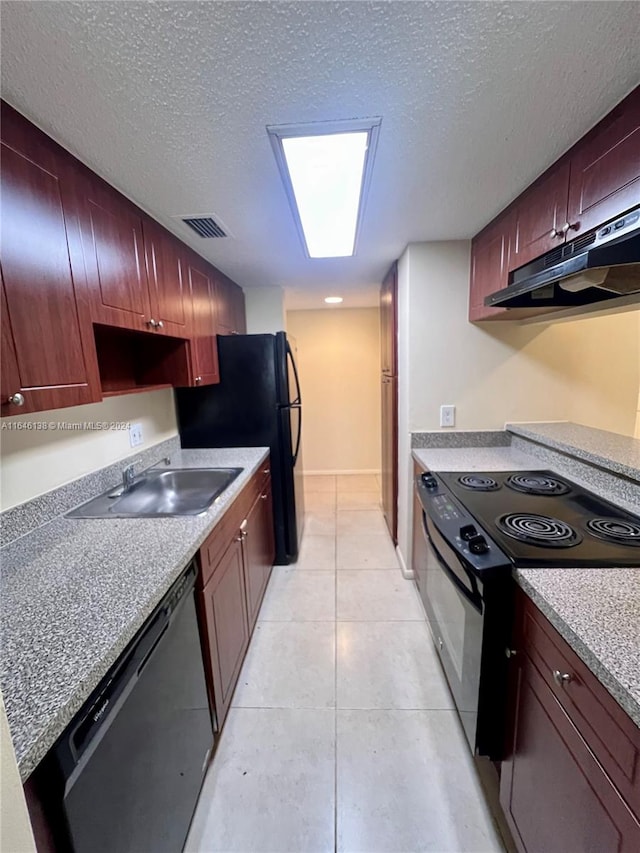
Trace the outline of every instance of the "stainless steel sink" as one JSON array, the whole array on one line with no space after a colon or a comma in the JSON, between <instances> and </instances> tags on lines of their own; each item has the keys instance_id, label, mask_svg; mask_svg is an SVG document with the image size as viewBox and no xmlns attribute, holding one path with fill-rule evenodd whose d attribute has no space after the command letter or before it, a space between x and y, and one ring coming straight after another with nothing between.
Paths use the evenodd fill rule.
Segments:
<instances>
[{"instance_id":1,"label":"stainless steel sink","mask_svg":"<svg viewBox=\"0 0 640 853\"><path fill-rule=\"evenodd\" d=\"M216 498L228 487L243 469L239 468L164 468L147 470L127 488L112 489L67 513L68 518L120 518L141 517L145 518L196 515L208 509Z\"/></svg>"}]
</instances>

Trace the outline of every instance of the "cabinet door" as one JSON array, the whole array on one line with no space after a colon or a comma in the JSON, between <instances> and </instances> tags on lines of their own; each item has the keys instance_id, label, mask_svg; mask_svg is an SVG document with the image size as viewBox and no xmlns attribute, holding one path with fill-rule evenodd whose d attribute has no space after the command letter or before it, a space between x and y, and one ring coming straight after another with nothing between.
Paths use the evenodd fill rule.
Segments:
<instances>
[{"instance_id":1,"label":"cabinet door","mask_svg":"<svg viewBox=\"0 0 640 853\"><path fill-rule=\"evenodd\" d=\"M569 186L569 161L565 160L557 166L551 169L533 186L518 199L514 207L513 243L509 255L508 270L516 269L562 244L565 239L565 224L567 220L567 205Z\"/></svg>"},{"instance_id":2,"label":"cabinet door","mask_svg":"<svg viewBox=\"0 0 640 853\"><path fill-rule=\"evenodd\" d=\"M490 225L474 238L471 249L471 268L469 314L469 321L483 320L506 314L506 309L488 307L484 305L484 297L508 286L509 258L513 221L512 216L507 214Z\"/></svg>"},{"instance_id":3,"label":"cabinet door","mask_svg":"<svg viewBox=\"0 0 640 853\"><path fill-rule=\"evenodd\" d=\"M640 204L640 86L619 105L577 145L571 155L571 174L569 191L568 222L571 226L568 239L592 229Z\"/></svg>"},{"instance_id":4,"label":"cabinet door","mask_svg":"<svg viewBox=\"0 0 640 853\"><path fill-rule=\"evenodd\" d=\"M383 374L381 378L381 408L382 412L381 433L382 440L381 455L382 508L386 523L393 541L397 543L397 378L393 376L387 376Z\"/></svg>"},{"instance_id":5,"label":"cabinet door","mask_svg":"<svg viewBox=\"0 0 640 853\"><path fill-rule=\"evenodd\" d=\"M271 485L269 480L264 486L248 515L246 521L246 535L244 539L245 571L245 583L250 632L253 630L262 600L269 578L275 555Z\"/></svg>"},{"instance_id":6,"label":"cabinet door","mask_svg":"<svg viewBox=\"0 0 640 853\"><path fill-rule=\"evenodd\" d=\"M90 403L101 399L95 351L85 299L86 291L77 220L70 189L71 178L55 153L46 143L41 143L39 131L28 129L11 112L3 110L1 221L1 259L3 286L3 341L2 416ZM10 396L19 402L24 398L22 405L7 402Z\"/></svg>"},{"instance_id":7,"label":"cabinet door","mask_svg":"<svg viewBox=\"0 0 640 853\"><path fill-rule=\"evenodd\" d=\"M100 323L140 331L153 331L143 244L142 221L136 209L115 190L97 179L87 177L84 183L84 200L82 229L90 291L93 321Z\"/></svg>"},{"instance_id":8,"label":"cabinet door","mask_svg":"<svg viewBox=\"0 0 640 853\"><path fill-rule=\"evenodd\" d=\"M217 326L219 334L225 335L246 333L246 319L244 294L241 288L220 272L216 277Z\"/></svg>"},{"instance_id":9,"label":"cabinet door","mask_svg":"<svg viewBox=\"0 0 640 853\"><path fill-rule=\"evenodd\" d=\"M158 325L154 327L156 331L176 337L189 337L191 313L189 286L183 267L181 244L170 234L152 220L146 218L143 223L144 243L149 291L151 316Z\"/></svg>"},{"instance_id":10,"label":"cabinet door","mask_svg":"<svg viewBox=\"0 0 640 853\"><path fill-rule=\"evenodd\" d=\"M397 263L394 263L382 283L380 291L380 321L381 343L381 371L387 375L397 375L397 352L396 337L397 321L396 317L397 303Z\"/></svg>"},{"instance_id":11,"label":"cabinet door","mask_svg":"<svg viewBox=\"0 0 640 853\"><path fill-rule=\"evenodd\" d=\"M518 846L527 853L601 853L606 850L627 853L640 849L640 826L529 659L525 654L518 669L514 715L515 722L511 758L503 763L500 788L500 801Z\"/></svg>"},{"instance_id":12,"label":"cabinet door","mask_svg":"<svg viewBox=\"0 0 640 853\"><path fill-rule=\"evenodd\" d=\"M191 344L192 350L193 376L193 384L199 386L218 383L220 379L219 375L216 331L217 327L214 282L200 266L196 266L192 261L187 261L187 271L193 315Z\"/></svg>"},{"instance_id":13,"label":"cabinet door","mask_svg":"<svg viewBox=\"0 0 640 853\"><path fill-rule=\"evenodd\" d=\"M222 725L230 704L249 639L245 595L242 546L239 535L231 543L220 560L210 580L199 593L200 612L203 618L206 647L208 651L207 671L211 675L218 728Z\"/></svg>"}]
</instances>

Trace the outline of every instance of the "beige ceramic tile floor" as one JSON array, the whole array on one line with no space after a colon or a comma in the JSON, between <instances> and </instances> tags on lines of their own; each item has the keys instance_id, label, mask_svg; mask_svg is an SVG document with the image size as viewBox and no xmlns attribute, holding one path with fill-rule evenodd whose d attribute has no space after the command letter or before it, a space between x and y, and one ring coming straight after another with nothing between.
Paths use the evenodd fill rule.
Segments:
<instances>
[{"instance_id":1,"label":"beige ceramic tile floor","mask_svg":"<svg viewBox=\"0 0 640 853\"><path fill-rule=\"evenodd\" d=\"M307 513L301 556L295 565L274 568L216 755L207 775L186 847L188 853L324 853L416 852L485 853L503 850L480 788L469 751L435 653L414 584L401 575L379 505L379 479L371 475L309 476L305 482Z\"/></svg>"}]
</instances>

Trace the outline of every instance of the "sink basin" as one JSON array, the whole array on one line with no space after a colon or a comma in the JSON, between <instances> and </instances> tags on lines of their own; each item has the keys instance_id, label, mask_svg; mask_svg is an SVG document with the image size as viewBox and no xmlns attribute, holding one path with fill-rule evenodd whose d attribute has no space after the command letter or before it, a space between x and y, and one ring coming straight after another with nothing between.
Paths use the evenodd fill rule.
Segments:
<instances>
[{"instance_id":1,"label":"sink basin","mask_svg":"<svg viewBox=\"0 0 640 853\"><path fill-rule=\"evenodd\" d=\"M216 498L228 487L243 469L239 468L172 468L166 469L148 470L126 491L112 489L69 512L66 517L77 518L118 518L141 517L145 518L196 515L208 509Z\"/></svg>"}]
</instances>

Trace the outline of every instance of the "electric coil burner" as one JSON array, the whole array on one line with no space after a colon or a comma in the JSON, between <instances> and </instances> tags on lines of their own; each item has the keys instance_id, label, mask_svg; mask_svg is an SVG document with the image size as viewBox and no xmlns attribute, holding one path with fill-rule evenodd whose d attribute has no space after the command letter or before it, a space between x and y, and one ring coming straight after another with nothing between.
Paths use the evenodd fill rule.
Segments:
<instances>
[{"instance_id":1,"label":"electric coil burner","mask_svg":"<svg viewBox=\"0 0 640 853\"><path fill-rule=\"evenodd\" d=\"M513 489L527 494L540 495L560 495L567 494L570 490L568 485L554 477L539 475L526 474L524 475L512 475L507 480L506 485Z\"/></svg>"},{"instance_id":2,"label":"electric coil burner","mask_svg":"<svg viewBox=\"0 0 640 853\"><path fill-rule=\"evenodd\" d=\"M461 485L470 490L481 491L491 491L499 489L500 487L496 480L491 477L483 475L474 475L470 474L459 477L458 481Z\"/></svg>"},{"instance_id":3,"label":"electric coil burner","mask_svg":"<svg viewBox=\"0 0 640 853\"><path fill-rule=\"evenodd\" d=\"M636 546L640 546L640 523L628 519L614 518L597 518L588 520L587 525L588 530L595 536L610 541Z\"/></svg>"},{"instance_id":4,"label":"electric coil burner","mask_svg":"<svg viewBox=\"0 0 640 853\"><path fill-rule=\"evenodd\" d=\"M555 518L534 514L511 513L500 517L497 521L498 528L509 536L527 543L546 547L565 548L572 547L581 541L582 537L568 524Z\"/></svg>"}]
</instances>

